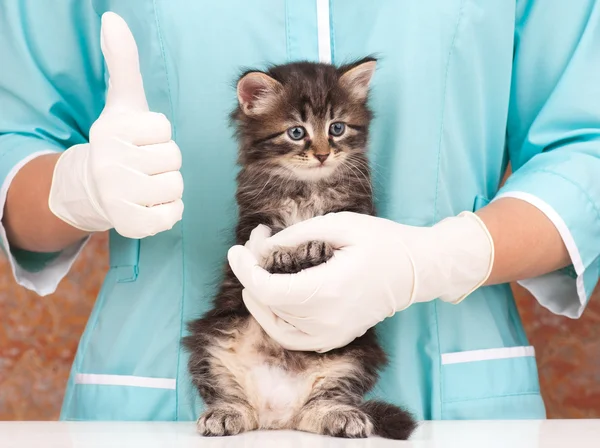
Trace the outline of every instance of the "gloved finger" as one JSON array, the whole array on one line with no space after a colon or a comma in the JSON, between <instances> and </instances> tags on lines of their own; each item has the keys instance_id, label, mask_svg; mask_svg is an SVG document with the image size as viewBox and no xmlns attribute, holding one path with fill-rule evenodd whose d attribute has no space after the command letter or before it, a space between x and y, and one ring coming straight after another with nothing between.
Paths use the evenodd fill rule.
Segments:
<instances>
[{"instance_id":1,"label":"gloved finger","mask_svg":"<svg viewBox=\"0 0 600 448\"><path fill-rule=\"evenodd\" d=\"M311 317L301 318L289 314L283 311L278 307L269 307L270 312L277 317L277 322L285 322L297 332L274 333L283 347L292 349L314 351L322 353L337 348L345 346L357 337L361 336L367 331L348 327L346 323L340 324L327 319L326 312L320 316L325 318L321 321L318 317L312 318Z\"/></svg>"},{"instance_id":2,"label":"gloved finger","mask_svg":"<svg viewBox=\"0 0 600 448\"><path fill-rule=\"evenodd\" d=\"M333 213L312 218L295 224L282 230L267 240L266 247L270 249L276 246L290 247L294 247L306 242L315 240L328 242L336 248L341 248L355 243L355 232L351 220L347 219L348 214L343 215L339 213ZM358 216L358 214L351 214Z\"/></svg>"},{"instance_id":3,"label":"gloved finger","mask_svg":"<svg viewBox=\"0 0 600 448\"><path fill-rule=\"evenodd\" d=\"M93 125L90 131L90 141L95 144L101 143L105 145L118 145L116 144L138 146L151 145L170 142L172 134L170 122L164 114L153 112L147 112L143 113L132 113L117 115L106 115L97 120Z\"/></svg>"},{"instance_id":4,"label":"gloved finger","mask_svg":"<svg viewBox=\"0 0 600 448\"><path fill-rule=\"evenodd\" d=\"M151 207L145 207L130 203L123 202L121 207L113 207L114 215L112 221L116 232L127 238L139 239L154 235L163 231L170 230L182 217L184 206L181 200L176 201Z\"/></svg>"},{"instance_id":5,"label":"gloved finger","mask_svg":"<svg viewBox=\"0 0 600 448\"><path fill-rule=\"evenodd\" d=\"M271 274L260 266L257 257L247 248L239 244L230 248L228 252L228 259L230 267L243 286L251 291L253 295L265 305L277 305L289 303L299 303L312 297L322 286L325 273L320 269L323 265L311 269L309 275L306 270L295 274Z\"/></svg>"},{"instance_id":6,"label":"gloved finger","mask_svg":"<svg viewBox=\"0 0 600 448\"><path fill-rule=\"evenodd\" d=\"M262 256L266 239L270 237L272 232L268 226L260 224L255 228L253 229L248 240L245 245L254 255L258 259L260 260Z\"/></svg>"},{"instance_id":7,"label":"gloved finger","mask_svg":"<svg viewBox=\"0 0 600 448\"><path fill-rule=\"evenodd\" d=\"M169 172L150 176L139 173L130 181L135 184L131 188L127 193L127 200L135 204L148 207L151 207L172 202L182 198L184 186L182 175L179 171L171 171Z\"/></svg>"},{"instance_id":8,"label":"gloved finger","mask_svg":"<svg viewBox=\"0 0 600 448\"><path fill-rule=\"evenodd\" d=\"M268 335L286 349L290 350L307 351L317 351L323 349L323 344L322 337L319 337L305 333L274 314L270 308L259 301L255 300L247 290L244 290L242 296L245 304L248 310Z\"/></svg>"},{"instance_id":9,"label":"gloved finger","mask_svg":"<svg viewBox=\"0 0 600 448\"><path fill-rule=\"evenodd\" d=\"M109 75L109 84L104 111L145 111L149 110L140 69L138 50L135 40L126 22L119 16L111 11L102 15L101 28L101 49L105 59Z\"/></svg>"},{"instance_id":10,"label":"gloved finger","mask_svg":"<svg viewBox=\"0 0 600 448\"><path fill-rule=\"evenodd\" d=\"M172 141L165 143L135 147L128 165L140 172L150 175L155 175L163 173L179 171L181 167L182 157L180 149L176 143Z\"/></svg>"},{"instance_id":11,"label":"gloved finger","mask_svg":"<svg viewBox=\"0 0 600 448\"><path fill-rule=\"evenodd\" d=\"M184 208L182 200L179 200L150 207L137 206L137 218L138 227L145 236L151 236L166 230L170 230L177 222L181 220Z\"/></svg>"}]
</instances>

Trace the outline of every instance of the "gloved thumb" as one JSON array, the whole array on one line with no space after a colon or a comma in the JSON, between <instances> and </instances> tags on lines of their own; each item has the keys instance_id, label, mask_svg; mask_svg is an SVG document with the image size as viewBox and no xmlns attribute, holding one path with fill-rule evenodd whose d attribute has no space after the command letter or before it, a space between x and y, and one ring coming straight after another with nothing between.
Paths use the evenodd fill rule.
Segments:
<instances>
[{"instance_id":1,"label":"gloved thumb","mask_svg":"<svg viewBox=\"0 0 600 448\"><path fill-rule=\"evenodd\" d=\"M101 33L101 47L108 70L109 82L104 111L114 111L125 112L130 111L145 112L149 110L140 70L138 50L135 40L126 22L118 15L112 12L107 12L102 16Z\"/></svg>"},{"instance_id":2,"label":"gloved thumb","mask_svg":"<svg viewBox=\"0 0 600 448\"><path fill-rule=\"evenodd\" d=\"M253 229L248 240L244 246L249 249L258 260L267 255L265 244L266 243L266 239L270 237L272 232L268 226L260 224L255 228Z\"/></svg>"},{"instance_id":3,"label":"gloved thumb","mask_svg":"<svg viewBox=\"0 0 600 448\"><path fill-rule=\"evenodd\" d=\"M237 244L229 249L227 256L230 267L242 285L265 299L271 293L282 288L287 288L287 285L282 284L281 279L277 282L277 277L263 269L259 264L259 261L249 248ZM279 289L276 285L279 284Z\"/></svg>"},{"instance_id":4,"label":"gloved thumb","mask_svg":"<svg viewBox=\"0 0 600 448\"><path fill-rule=\"evenodd\" d=\"M233 272L244 287L249 289L268 304L273 296L282 298L286 296L290 286L290 275L286 274L271 274L260 266L257 258L246 246L237 245L230 248L227 255L229 264Z\"/></svg>"}]
</instances>

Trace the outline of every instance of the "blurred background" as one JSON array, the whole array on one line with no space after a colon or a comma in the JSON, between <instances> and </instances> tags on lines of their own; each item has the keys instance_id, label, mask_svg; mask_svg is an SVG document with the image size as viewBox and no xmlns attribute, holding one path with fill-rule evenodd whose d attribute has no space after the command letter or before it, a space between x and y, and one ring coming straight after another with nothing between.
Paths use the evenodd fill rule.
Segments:
<instances>
[{"instance_id":1,"label":"blurred background","mask_svg":"<svg viewBox=\"0 0 600 448\"><path fill-rule=\"evenodd\" d=\"M107 234L98 234L92 238L68 277L61 284L58 291L50 297L41 298L15 284L4 257L0 257L0 420L54 420L58 418L65 385L78 342L108 266ZM555 316L544 309L522 288L515 287L518 305L531 343L535 346L541 381L542 392L545 399L549 418L600 418L600 290L596 293L581 319L576 320Z\"/></svg>"}]
</instances>

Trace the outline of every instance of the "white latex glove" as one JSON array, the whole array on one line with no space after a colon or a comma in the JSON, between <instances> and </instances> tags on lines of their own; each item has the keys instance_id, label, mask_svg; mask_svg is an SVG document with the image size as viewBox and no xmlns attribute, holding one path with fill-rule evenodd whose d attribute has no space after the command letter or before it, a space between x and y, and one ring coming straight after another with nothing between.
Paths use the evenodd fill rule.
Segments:
<instances>
[{"instance_id":1,"label":"white latex glove","mask_svg":"<svg viewBox=\"0 0 600 448\"><path fill-rule=\"evenodd\" d=\"M90 130L90 143L73 146L62 153L55 167L49 199L50 210L58 217L72 226L88 232L103 231L114 227L119 234L131 238L143 238L169 229L183 217L183 180L180 172L181 162L180 148L171 139L171 124L163 114L150 112L144 90L135 40L124 20L114 13L105 13L102 18L101 47L108 68L109 80L105 108Z\"/></svg>"},{"instance_id":2,"label":"white latex glove","mask_svg":"<svg viewBox=\"0 0 600 448\"><path fill-rule=\"evenodd\" d=\"M437 298L454 304L458 303L487 280L493 263L494 251L492 239L484 224L475 214L468 212L446 219L431 227L419 227L403 225L386 219L342 211L311 219L292 226L271 237L269 228L262 226L256 227L246 245L232 247L228 254L229 265L244 287L243 296L247 308L269 335L287 349L323 352L346 345L379 322L414 303L431 301ZM310 240L329 242L336 250L328 262L295 274L271 274L261 268L262 259L276 246L293 247Z\"/></svg>"}]
</instances>

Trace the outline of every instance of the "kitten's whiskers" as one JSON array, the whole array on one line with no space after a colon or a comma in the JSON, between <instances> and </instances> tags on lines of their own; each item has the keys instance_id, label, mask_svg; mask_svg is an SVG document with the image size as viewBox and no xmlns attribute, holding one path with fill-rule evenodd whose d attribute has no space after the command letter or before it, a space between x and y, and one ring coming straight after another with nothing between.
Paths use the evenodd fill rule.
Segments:
<instances>
[{"instance_id":1,"label":"kitten's whiskers","mask_svg":"<svg viewBox=\"0 0 600 448\"><path fill-rule=\"evenodd\" d=\"M355 165L347 158L342 165L349 169L348 170L352 172L359 182L364 190L366 194L372 194L372 189L371 184L366 174L362 172L359 166ZM367 185L368 189L364 186Z\"/></svg>"}]
</instances>

